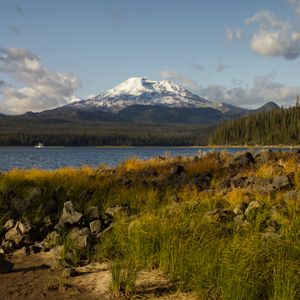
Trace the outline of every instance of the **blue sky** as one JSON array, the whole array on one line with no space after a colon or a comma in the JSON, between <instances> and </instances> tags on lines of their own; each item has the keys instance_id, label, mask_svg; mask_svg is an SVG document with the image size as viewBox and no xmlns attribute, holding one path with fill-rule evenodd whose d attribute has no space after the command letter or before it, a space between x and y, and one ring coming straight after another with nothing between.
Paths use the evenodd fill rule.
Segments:
<instances>
[{"instance_id":1,"label":"blue sky","mask_svg":"<svg viewBox=\"0 0 300 300\"><path fill-rule=\"evenodd\" d=\"M169 79L212 101L223 101L248 107L255 107L269 101L273 100L282 105L292 104L295 97L300 91L300 0L254 0L250 1L232 0L189 0L183 1L159 0L145 1L141 0L103 1L54 0L50 1L32 0L15 1L11 0L0 0L0 112L9 113L19 113L30 110L36 111L57 106L72 101L77 97L84 98L104 91L131 77L145 77L156 80Z\"/></svg>"}]
</instances>

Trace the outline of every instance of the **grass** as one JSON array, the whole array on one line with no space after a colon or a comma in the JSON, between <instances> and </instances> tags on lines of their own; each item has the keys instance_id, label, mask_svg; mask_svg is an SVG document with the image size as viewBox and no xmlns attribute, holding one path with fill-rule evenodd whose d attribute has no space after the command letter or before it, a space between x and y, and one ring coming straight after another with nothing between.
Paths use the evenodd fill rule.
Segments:
<instances>
[{"instance_id":1,"label":"grass","mask_svg":"<svg viewBox=\"0 0 300 300\"><path fill-rule=\"evenodd\" d=\"M100 238L93 241L92 247L83 253L77 251L65 232L61 241L64 245L65 257L70 249L74 250L71 259L73 264L77 264L84 258L111 261L112 279L111 291L131 295L135 293L135 283L140 271L147 269L158 269L166 275L175 290L186 292L196 292L200 299L268 299L272 300L287 299L291 300L300 298L300 210L299 201L284 202L284 191L279 191L274 194L264 194L244 188L235 188L225 192L218 188L218 183L226 178L228 173L224 166L231 158L228 153L203 155L198 161L191 158L175 158L169 157L165 160L156 158L144 162L136 158L129 159L113 170L105 167L94 169L87 167L78 169L68 168L53 171L31 170L13 170L0 176L0 199L1 207L9 206L11 197L16 197L25 201L32 193L32 188L41 189L25 213L34 223L42 222L43 217L38 215L38 207L55 195L58 202L58 216L65 201L72 200L76 209L84 214L87 207L94 205L99 207L101 218L105 219L104 211L107 207L125 204L131 208L131 213L121 212L115 216L113 229L102 234ZM216 209L226 209L232 212L233 208L245 201L259 201L262 206L248 215L242 226L234 220L235 216L230 214L224 217L213 216L210 212ZM241 171L245 175L271 179L280 169L273 164L263 163ZM279 164L283 166L280 172L286 173L295 172L295 188L299 188L300 176L299 166L295 159L287 154L278 154ZM204 191L190 184L190 179L206 171L213 173L213 179L209 189ZM183 176L170 176L169 171L174 164L181 164L186 169ZM5 222L6 214L1 214L1 224ZM124 178L128 179L129 184L124 184Z\"/></svg>"}]
</instances>

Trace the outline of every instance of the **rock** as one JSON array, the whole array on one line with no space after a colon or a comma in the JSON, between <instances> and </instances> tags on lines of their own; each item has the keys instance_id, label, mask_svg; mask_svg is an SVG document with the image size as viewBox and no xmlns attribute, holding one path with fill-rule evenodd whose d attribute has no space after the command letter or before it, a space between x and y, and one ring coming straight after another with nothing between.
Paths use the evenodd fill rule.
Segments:
<instances>
[{"instance_id":1,"label":"rock","mask_svg":"<svg viewBox=\"0 0 300 300\"><path fill-rule=\"evenodd\" d=\"M256 211L263 206L262 205L260 202L256 201L251 201L248 206L246 210L245 211L245 215L248 216L252 213Z\"/></svg>"},{"instance_id":2,"label":"rock","mask_svg":"<svg viewBox=\"0 0 300 300\"><path fill-rule=\"evenodd\" d=\"M172 175L179 175L184 172L184 167L181 165L175 165L171 167L170 172L169 174Z\"/></svg>"},{"instance_id":3,"label":"rock","mask_svg":"<svg viewBox=\"0 0 300 300\"><path fill-rule=\"evenodd\" d=\"M116 205L117 206L108 207L105 211L105 215L108 217L113 219L117 214L124 213L130 213L130 207L126 204L122 206Z\"/></svg>"},{"instance_id":4,"label":"rock","mask_svg":"<svg viewBox=\"0 0 300 300\"><path fill-rule=\"evenodd\" d=\"M89 224L90 230L92 235L96 235L100 233L102 229L101 223L100 220L95 220L89 223L91 224Z\"/></svg>"},{"instance_id":5,"label":"rock","mask_svg":"<svg viewBox=\"0 0 300 300\"><path fill-rule=\"evenodd\" d=\"M13 250L14 246L12 242L10 241L5 240L4 242L3 240L1 247L5 253L8 253Z\"/></svg>"},{"instance_id":6,"label":"rock","mask_svg":"<svg viewBox=\"0 0 300 300\"><path fill-rule=\"evenodd\" d=\"M90 235L90 231L88 228L84 228L80 229L75 227L69 233L67 237L71 242L73 247L74 247L77 249L83 249L87 247L88 245L88 240Z\"/></svg>"},{"instance_id":7,"label":"rock","mask_svg":"<svg viewBox=\"0 0 300 300\"><path fill-rule=\"evenodd\" d=\"M8 241L14 242L17 245L19 245L24 238L24 237L21 232L18 226L18 224L15 225L15 226L8 231L5 235L5 239Z\"/></svg>"},{"instance_id":8,"label":"rock","mask_svg":"<svg viewBox=\"0 0 300 300\"><path fill-rule=\"evenodd\" d=\"M254 177L249 177L245 180L244 184L244 187L247 187L253 190L253 189L258 191L267 192L269 191L267 187L271 184L271 179L266 178Z\"/></svg>"},{"instance_id":9,"label":"rock","mask_svg":"<svg viewBox=\"0 0 300 300\"><path fill-rule=\"evenodd\" d=\"M14 264L7 260L2 256L0 256L0 274L10 273L12 271Z\"/></svg>"},{"instance_id":10,"label":"rock","mask_svg":"<svg viewBox=\"0 0 300 300\"><path fill-rule=\"evenodd\" d=\"M254 157L253 156L250 152L246 152L242 154L235 157L232 163L232 165L240 168L241 167L245 167L250 165L254 163L255 161Z\"/></svg>"},{"instance_id":11,"label":"rock","mask_svg":"<svg viewBox=\"0 0 300 300\"><path fill-rule=\"evenodd\" d=\"M52 231L54 232L50 232L43 241L45 243L45 247L48 249L54 248L58 244L60 236L59 235L56 231Z\"/></svg>"},{"instance_id":12,"label":"rock","mask_svg":"<svg viewBox=\"0 0 300 300\"><path fill-rule=\"evenodd\" d=\"M34 231L32 226L29 221L18 221L13 228L6 232L5 237L6 240L14 243L16 247L19 247L25 244L32 244L32 243L34 239L34 235L36 232Z\"/></svg>"},{"instance_id":13,"label":"rock","mask_svg":"<svg viewBox=\"0 0 300 300\"><path fill-rule=\"evenodd\" d=\"M62 258L63 248L65 248L61 245L57 246L53 248L51 248L50 252L54 257L56 260L60 260Z\"/></svg>"},{"instance_id":14,"label":"rock","mask_svg":"<svg viewBox=\"0 0 300 300\"><path fill-rule=\"evenodd\" d=\"M55 224L55 218L49 215L45 217L44 220L44 225L45 229L53 228Z\"/></svg>"},{"instance_id":15,"label":"rock","mask_svg":"<svg viewBox=\"0 0 300 300\"><path fill-rule=\"evenodd\" d=\"M16 224L18 227L22 235L26 235L27 234L32 230L32 226L28 220L21 222L17 222L17 224Z\"/></svg>"},{"instance_id":16,"label":"rock","mask_svg":"<svg viewBox=\"0 0 300 300\"><path fill-rule=\"evenodd\" d=\"M241 175L242 174L238 174L232 178L230 182L230 184L237 188L238 187L244 187L245 183L246 179L247 181L247 176Z\"/></svg>"},{"instance_id":17,"label":"rock","mask_svg":"<svg viewBox=\"0 0 300 300\"><path fill-rule=\"evenodd\" d=\"M7 220L3 227L6 231L7 231L14 227L15 223L16 222L12 219L8 219L10 220Z\"/></svg>"},{"instance_id":18,"label":"rock","mask_svg":"<svg viewBox=\"0 0 300 300\"><path fill-rule=\"evenodd\" d=\"M278 175L273 178L273 187L277 190L279 190L291 187L292 185L290 178L286 175Z\"/></svg>"},{"instance_id":19,"label":"rock","mask_svg":"<svg viewBox=\"0 0 300 300\"><path fill-rule=\"evenodd\" d=\"M91 221L99 219L99 208L95 206L91 206L93 207L88 207L86 210L86 216L88 221L91 222Z\"/></svg>"},{"instance_id":20,"label":"rock","mask_svg":"<svg viewBox=\"0 0 300 300\"><path fill-rule=\"evenodd\" d=\"M262 149L255 157L256 161L262 163L268 163L270 161L275 159L275 157L274 152L270 149Z\"/></svg>"},{"instance_id":21,"label":"rock","mask_svg":"<svg viewBox=\"0 0 300 300\"><path fill-rule=\"evenodd\" d=\"M66 225L73 225L78 223L82 220L83 216L83 215L75 210L71 201L68 201L64 203L63 211L61 216L59 220L59 222L56 226L56 228L61 228Z\"/></svg>"},{"instance_id":22,"label":"rock","mask_svg":"<svg viewBox=\"0 0 300 300\"><path fill-rule=\"evenodd\" d=\"M27 253L30 254L35 254L37 253L46 251L50 249L46 247L46 243L44 242L38 242L33 245L29 246L28 249Z\"/></svg>"}]
</instances>

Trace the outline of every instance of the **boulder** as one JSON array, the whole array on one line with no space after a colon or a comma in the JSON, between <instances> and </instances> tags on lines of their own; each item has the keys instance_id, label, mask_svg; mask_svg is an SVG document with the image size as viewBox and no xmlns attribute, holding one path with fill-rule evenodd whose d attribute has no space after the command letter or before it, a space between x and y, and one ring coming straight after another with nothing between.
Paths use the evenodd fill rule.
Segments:
<instances>
[{"instance_id":1,"label":"boulder","mask_svg":"<svg viewBox=\"0 0 300 300\"><path fill-rule=\"evenodd\" d=\"M246 179L244 183L244 187L246 187L257 190L261 191L265 191L267 186L270 184L271 184L271 179L266 178L254 177L251 176Z\"/></svg>"},{"instance_id":2,"label":"boulder","mask_svg":"<svg viewBox=\"0 0 300 300\"><path fill-rule=\"evenodd\" d=\"M60 216L59 222L56 226L56 228L61 228L66 225L73 225L78 223L82 220L83 216L83 215L75 210L71 201L68 201L64 203L64 205L61 217Z\"/></svg>"},{"instance_id":3,"label":"boulder","mask_svg":"<svg viewBox=\"0 0 300 300\"><path fill-rule=\"evenodd\" d=\"M23 244L29 244L33 242L34 232L33 228L29 221L25 220L27 221L18 221L13 228L6 232L5 236L5 240L13 242L17 247L19 247Z\"/></svg>"},{"instance_id":4,"label":"boulder","mask_svg":"<svg viewBox=\"0 0 300 300\"><path fill-rule=\"evenodd\" d=\"M277 190L279 190L288 188L292 186L291 178L289 176L285 175L278 175L273 178L273 183L272 181L273 187Z\"/></svg>"},{"instance_id":5,"label":"boulder","mask_svg":"<svg viewBox=\"0 0 300 300\"><path fill-rule=\"evenodd\" d=\"M89 223L90 230L92 235L96 235L99 234L102 230L102 228L100 220L95 220Z\"/></svg>"},{"instance_id":6,"label":"boulder","mask_svg":"<svg viewBox=\"0 0 300 300\"><path fill-rule=\"evenodd\" d=\"M245 167L251 165L255 162L255 160L253 156L250 152L246 152L242 154L235 157L232 163L233 166L238 167Z\"/></svg>"},{"instance_id":7,"label":"boulder","mask_svg":"<svg viewBox=\"0 0 300 300\"><path fill-rule=\"evenodd\" d=\"M27 234L32 230L32 226L28 220L20 222L17 222L17 225L22 235L26 235Z\"/></svg>"},{"instance_id":8,"label":"boulder","mask_svg":"<svg viewBox=\"0 0 300 300\"><path fill-rule=\"evenodd\" d=\"M5 235L5 239L8 241L14 242L17 245L19 245L22 241L24 239L24 235L21 232L18 226L18 222L14 227L9 230Z\"/></svg>"},{"instance_id":9,"label":"boulder","mask_svg":"<svg viewBox=\"0 0 300 300\"><path fill-rule=\"evenodd\" d=\"M268 163L270 161L275 159L275 155L273 151L270 149L263 149L255 156L255 160L258 162L263 163Z\"/></svg>"},{"instance_id":10,"label":"boulder","mask_svg":"<svg viewBox=\"0 0 300 300\"><path fill-rule=\"evenodd\" d=\"M105 210L105 214L107 217L112 219L116 217L115 216L121 213L130 213L130 208L127 204L120 206L121 205L117 205L115 206L109 207Z\"/></svg>"},{"instance_id":11,"label":"boulder","mask_svg":"<svg viewBox=\"0 0 300 300\"><path fill-rule=\"evenodd\" d=\"M88 245L88 240L90 235L90 231L88 228L84 228L80 229L75 227L69 233L67 237L71 242L73 247L74 247L77 249L83 249L87 247Z\"/></svg>"},{"instance_id":12,"label":"boulder","mask_svg":"<svg viewBox=\"0 0 300 300\"><path fill-rule=\"evenodd\" d=\"M4 253L8 253L12 251L14 247L14 246L12 241L4 240L1 245L1 249L2 249Z\"/></svg>"},{"instance_id":13,"label":"boulder","mask_svg":"<svg viewBox=\"0 0 300 300\"><path fill-rule=\"evenodd\" d=\"M8 219L10 220L7 220L3 227L6 231L7 231L14 227L15 223L16 222L12 219Z\"/></svg>"},{"instance_id":14,"label":"boulder","mask_svg":"<svg viewBox=\"0 0 300 300\"><path fill-rule=\"evenodd\" d=\"M244 187L245 183L245 181L246 181L248 177L240 174L238 174L232 178L230 183L232 183L230 184L236 188L239 187Z\"/></svg>"}]
</instances>

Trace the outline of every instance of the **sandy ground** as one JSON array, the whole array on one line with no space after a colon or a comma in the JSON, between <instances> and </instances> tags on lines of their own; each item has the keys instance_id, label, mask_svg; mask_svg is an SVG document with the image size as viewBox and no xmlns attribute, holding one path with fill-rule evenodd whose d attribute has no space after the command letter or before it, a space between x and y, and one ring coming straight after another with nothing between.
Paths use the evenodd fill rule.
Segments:
<instances>
[{"instance_id":1,"label":"sandy ground","mask_svg":"<svg viewBox=\"0 0 300 300\"><path fill-rule=\"evenodd\" d=\"M130 299L122 296L115 296L110 293L111 274L109 264L105 263L92 263L82 267L76 267L76 275L65 279L62 269L58 267L54 252L48 252L33 254L26 256L21 249L6 259L14 264L12 271L4 274L0 274L0 300L43 299L63 300L68 299L90 299L88 300L101 299L105 300ZM189 300L197 299L196 295L192 294L176 293L168 281L160 271L142 271L136 282L136 293L130 298L134 299Z\"/></svg>"}]
</instances>

